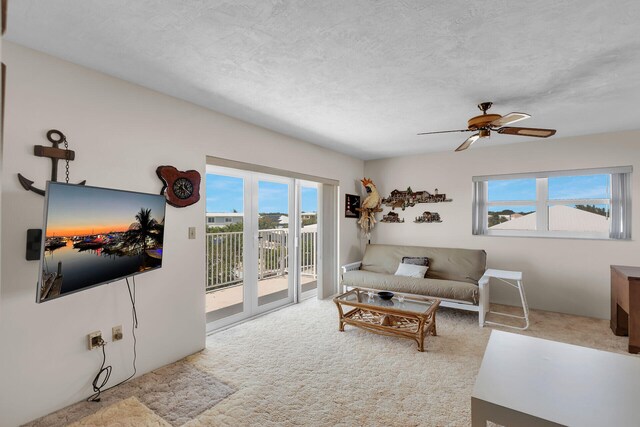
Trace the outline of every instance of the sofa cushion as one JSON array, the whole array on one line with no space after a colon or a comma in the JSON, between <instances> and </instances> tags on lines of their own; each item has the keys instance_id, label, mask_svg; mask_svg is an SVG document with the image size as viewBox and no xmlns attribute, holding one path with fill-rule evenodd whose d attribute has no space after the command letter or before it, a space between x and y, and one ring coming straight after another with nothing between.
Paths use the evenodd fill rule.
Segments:
<instances>
[{"instance_id":1,"label":"sofa cushion","mask_svg":"<svg viewBox=\"0 0 640 427\"><path fill-rule=\"evenodd\" d=\"M373 244L367 246L362 262L361 269L367 271L378 273L394 274L403 257L429 257L429 268L426 278L450 280L477 284L486 269L486 253L482 250L478 250L451 248L442 248Z\"/></svg>"},{"instance_id":2,"label":"sofa cushion","mask_svg":"<svg viewBox=\"0 0 640 427\"><path fill-rule=\"evenodd\" d=\"M344 286L376 289L407 293L468 302L474 304L478 304L478 286L471 283L449 280L396 276L392 274L379 273L363 270L347 271L343 274L342 283Z\"/></svg>"}]
</instances>

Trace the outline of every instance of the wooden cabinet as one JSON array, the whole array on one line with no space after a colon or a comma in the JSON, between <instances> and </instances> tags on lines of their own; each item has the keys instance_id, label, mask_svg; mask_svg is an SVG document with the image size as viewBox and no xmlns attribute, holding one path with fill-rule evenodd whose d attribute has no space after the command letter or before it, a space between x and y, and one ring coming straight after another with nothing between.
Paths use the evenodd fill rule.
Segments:
<instances>
[{"instance_id":1,"label":"wooden cabinet","mask_svg":"<svg viewBox=\"0 0 640 427\"><path fill-rule=\"evenodd\" d=\"M611 266L611 316L610 325L614 334L621 336L629 335L629 344L628 349L629 353L640 353L640 267L618 266Z\"/></svg>"}]
</instances>

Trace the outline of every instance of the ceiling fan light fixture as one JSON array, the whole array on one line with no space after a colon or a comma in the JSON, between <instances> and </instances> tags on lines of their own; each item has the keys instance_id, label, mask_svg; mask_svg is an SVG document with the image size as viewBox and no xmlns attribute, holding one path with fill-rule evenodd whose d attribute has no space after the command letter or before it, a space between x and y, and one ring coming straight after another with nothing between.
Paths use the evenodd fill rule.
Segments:
<instances>
[{"instance_id":1,"label":"ceiling fan light fixture","mask_svg":"<svg viewBox=\"0 0 640 427\"><path fill-rule=\"evenodd\" d=\"M478 133L480 138L486 138L490 136L490 130L486 129L480 129Z\"/></svg>"},{"instance_id":2,"label":"ceiling fan light fixture","mask_svg":"<svg viewBox=\"0 0 640 427\"><path fill-rule=\"evenodd\" d=\"M474 131L489 127L494 122L498 120L502 117L498 114L482 114L484 115L475 116L468 120L468 129Z\"/></svg>"}]
</instances>

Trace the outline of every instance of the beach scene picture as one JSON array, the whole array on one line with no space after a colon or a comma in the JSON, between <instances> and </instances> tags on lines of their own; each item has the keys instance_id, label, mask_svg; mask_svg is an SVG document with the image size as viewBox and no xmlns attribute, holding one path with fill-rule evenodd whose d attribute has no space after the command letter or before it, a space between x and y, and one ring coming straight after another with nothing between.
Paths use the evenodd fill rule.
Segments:
<instances>
[{"instance_id":1,"label":"beach scene picture","mask_svg":"<svg viewBox=\"0 0 640 427\"><path fill-rule=\"evenodd\" d=\"M43 256L41 262L42 272L39 284L38 303L67 294L149 270L161 267L166 200L165 196L50 182L47 192L48 201L46 219Z\"/></svg>"}]
</instances>

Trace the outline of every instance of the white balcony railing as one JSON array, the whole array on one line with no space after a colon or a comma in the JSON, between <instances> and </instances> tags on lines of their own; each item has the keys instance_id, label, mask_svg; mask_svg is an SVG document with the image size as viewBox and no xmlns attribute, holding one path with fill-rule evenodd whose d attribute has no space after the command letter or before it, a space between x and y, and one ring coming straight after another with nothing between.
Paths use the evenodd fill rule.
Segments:
<instances>
[{"instance_id":1,"label":"white balcony railing","mask_svg":"<svg viewBox=\"0 0 640 427\"><path fill-rule=\"evenodd\" d=\"M243 232L208 233L206 242L207 248L207 292L224 289L238 284L243 281ZM288 260L288 229L271 229L269 230L260 230L258 237L258 280L286 275L289 269ZM306 231L302 230L300 238L300 257L301 275L317 278L317 231Z\"/></svg>"}]
</instances>

